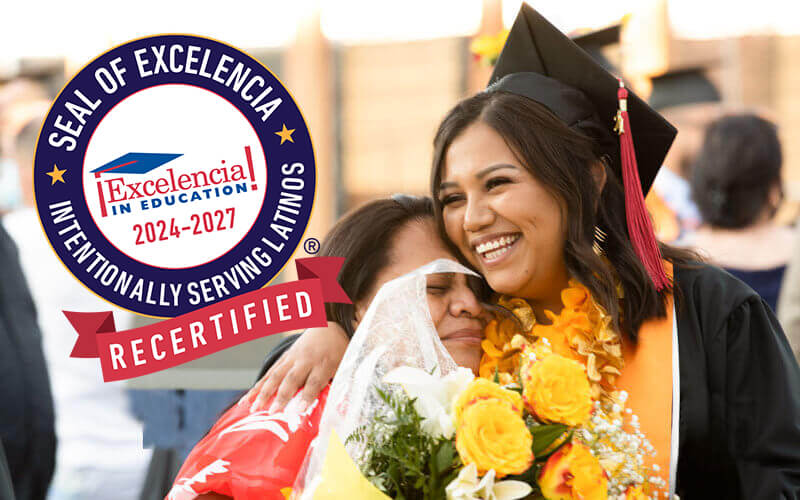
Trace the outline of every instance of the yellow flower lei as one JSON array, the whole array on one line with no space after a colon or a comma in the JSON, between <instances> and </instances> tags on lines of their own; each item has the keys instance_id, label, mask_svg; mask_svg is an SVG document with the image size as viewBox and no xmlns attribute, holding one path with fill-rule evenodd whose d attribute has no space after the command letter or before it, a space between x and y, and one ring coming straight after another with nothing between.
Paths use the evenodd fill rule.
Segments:
<instances>
[{"instance_id":1,"label":"yellow flower lei","mask_svg":"<svg viewBox=\"0 0 800 500\"><path fill-rule=\"evenodd\" d=\"M614 328L611 316L594 300L586 287L574 280L570 280L568 287L561 292L561 299L564 307L559 314L544 311L551 324L537 323L532 307L524 299L501 296L497 303L511 312L518 321L508 318L497 318L488 324L485 331L486 337L482 343L483 355L478 371L483 378L493 378L496 371L502 383L510 383L520 367L519 353L527 346L539 339L547 339L554 353L584 363L591 383L593 399L616 399L614 387L624 365L620 333Z\"/></svg>"},{"instance_id":2,"label":"yellow flower lei","mask_svg":"<svg viewBox=\"0 0 800 500\"><path fill-rule=\"evenodd\" d=\"M596 456L609 478L609 492L628 498L653 498L667 486L643 464L643 457L656 452L638 428L638 418L625 408L626 393L616 390L616 382L624 366L620 333L614 328L611 316L594 300L586 287L574 280L570 280L568 287L561 291L563 310L558 314L545 310L549 324L538 323L532 308L524 299L501 296L497 303L511 313L512 317L499 315L487 325L482 343L483 354L479 369L480 376L489 379L497 378L501 385L520 385L520 367L524 368L527 355L540 360L551 354L576 361L585 366L591 389L591 398L594 402L591 418L576 427L573 441L589 447ZM623 424L625 420L630 421L635 429L631 432L624 431Z\"/></svg>"}]
</instances>

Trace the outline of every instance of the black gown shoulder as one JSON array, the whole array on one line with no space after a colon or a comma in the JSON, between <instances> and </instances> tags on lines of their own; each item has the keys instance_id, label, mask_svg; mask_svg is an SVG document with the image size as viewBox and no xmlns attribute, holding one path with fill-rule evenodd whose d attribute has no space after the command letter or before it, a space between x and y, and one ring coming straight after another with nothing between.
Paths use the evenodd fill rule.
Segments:
<instances>
[{"instance_id":1,"label":"black gown shoulder","mask_svg":"<svg viewBox=\"0 0 800 500\"><path fill-rule=\"evenodd\" d=\"M676 312L678 324L681 398L680 402L679 453L677 491L681 499L707 498L746 499L800 499L800 371L784 334L773 312L750 287L721 269L705 264L692 263L676 267Z\"/></svg>"}]
</instances>

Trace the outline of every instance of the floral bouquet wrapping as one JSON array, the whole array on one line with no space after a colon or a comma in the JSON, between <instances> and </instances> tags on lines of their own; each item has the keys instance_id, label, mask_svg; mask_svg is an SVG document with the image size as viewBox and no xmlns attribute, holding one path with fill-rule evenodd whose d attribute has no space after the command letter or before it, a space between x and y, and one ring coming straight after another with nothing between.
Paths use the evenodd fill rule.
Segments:
<instances>
[{"instance_id":1,"label":"floral bouquet wrapping","mask_svg":"<svg viewBox=\"0 0 800 500\"><path fill-rule=\"evenodd\" d=\"M355 334L334 379L318 432L293 491L294 498L313 499L355 498L452 499L632 499L662 497L663 481L644 464L651 447L624 406L625 394L613 390L613 378L620 370L619 339L610 328L610 320L577 282L564 292L565 306L560 315L551 315L551 325L536 325L531 308L521 299L500 299L507 314L488 324L479 378L468 369L457 367L439 340L427 309L425 275L438 272L474 273L451 261L440 260L385 285L378 293Z\"/></svg>"}]
</instances>

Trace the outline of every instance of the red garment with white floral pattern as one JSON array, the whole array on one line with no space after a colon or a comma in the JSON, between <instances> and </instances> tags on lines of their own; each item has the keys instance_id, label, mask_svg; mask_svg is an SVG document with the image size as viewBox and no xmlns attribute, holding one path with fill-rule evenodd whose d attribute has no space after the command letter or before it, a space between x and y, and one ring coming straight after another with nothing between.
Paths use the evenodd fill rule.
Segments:
<instances>
[{"instance_id":1,"label":"red garment with white floral pattern","mask_svg":"<svg viewBox=\"0 0 800 500\"><path fill-rule=\"evenodd\" d=\"M316 400L303 411L298 411L301 398L299 391L282 412L259 411L251 412L248 405L235 405L222 416L203 439L193 448L179 472L166 500L191 500L200 494L214 492L232 497L236 500L284 500L281 489L292 487L307 451L318 431L318 427L328 393L329 385L320 394ZM274 397L264 406L269 407Z\"/></svg>"}]
</instances>

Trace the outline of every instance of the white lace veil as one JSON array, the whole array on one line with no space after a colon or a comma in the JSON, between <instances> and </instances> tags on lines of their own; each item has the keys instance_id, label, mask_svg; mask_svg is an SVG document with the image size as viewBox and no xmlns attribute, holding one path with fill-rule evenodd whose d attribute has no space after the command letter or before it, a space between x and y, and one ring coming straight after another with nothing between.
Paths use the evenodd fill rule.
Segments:
<instances>
[{"instance_id":1,"label":"white lace veil","mask_svg":"<svg viewBox=\"0 0 800 500\"><path fill-rule=\"evenodd\" d=\"M389 410L374 390L377 385L390 391L398 388L383 385L381 381L386 373L399 366L417 367L437 376L444 376L456 369L456 364L441 342L431 318L426 297L426 275L437 273L460 273L479 276L467 268L451 260L439 259L385 284L377 293L352 338L334 378L320 423L318 436L311 445L293 490L301 493L303 499L312 498L315 487L314 480L319 476L326 454L329 437L334 430L343 441L358 427L370 421L372 417ZM351 442L345 448L357 464L363 453L363 443Z\"/></svg>"}]
</instances>

